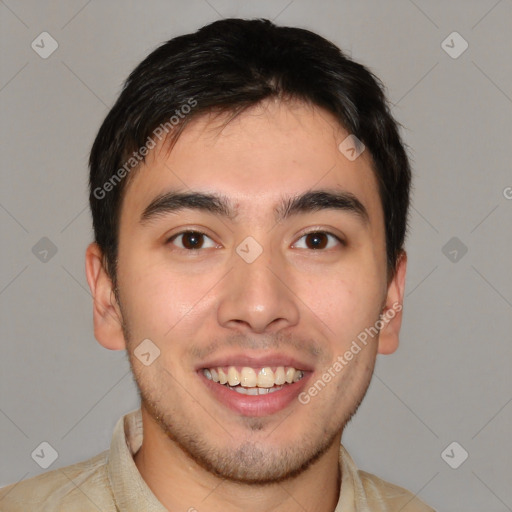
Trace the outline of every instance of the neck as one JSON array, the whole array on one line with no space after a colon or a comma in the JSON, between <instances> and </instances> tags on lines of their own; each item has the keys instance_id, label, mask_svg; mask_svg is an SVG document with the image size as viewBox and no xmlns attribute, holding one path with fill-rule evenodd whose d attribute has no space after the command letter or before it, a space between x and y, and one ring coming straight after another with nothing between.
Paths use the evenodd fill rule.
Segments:
<instances>
[{"instance_id":1,"label":"neck","mask_svg":"<svg viewBox=\"0 0 512 512\"><path fill-rule=\"evenodd\" d=\"M142 446L133 458L142 477L157 499L169 510L184 510L192 512L261 512L272 510L279 512L293 512L305 510L313 512L331 512L335 510L339 497L341 476L339 466L339 445L341 436L337 437L327 451L305 471L292 479L269 485L252 485L229 481L216 476L197 464L173 441L167 436L142 406L142 415L144 434Z\"/></svg>"}]
</instances>

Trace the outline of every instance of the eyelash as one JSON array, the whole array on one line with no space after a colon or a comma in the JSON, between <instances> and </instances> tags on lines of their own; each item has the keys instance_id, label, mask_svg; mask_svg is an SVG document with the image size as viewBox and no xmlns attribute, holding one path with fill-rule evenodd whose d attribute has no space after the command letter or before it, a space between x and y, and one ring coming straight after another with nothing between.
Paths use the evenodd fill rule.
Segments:
<instances>
[{"instance_id":1,"label":"eyelash","mask_svg":"<svg viewBox=\"0 0 512 512\"><path fill-rule=\"evenodd\" d=\"M321 234L326 235L333 238L342 246L346 246L345 241L340 238L336 235L328 231L320 230L314 230L303 234L298 240L302 239L309 235L317 234ZM213 241L206 233L196 230L187 230L180 232L173 235L166 241L166 245L174 242L174 240L180 236L187 234L191 234L203 236ZM190 249L178 247L177 249L181 251L190 252L197 252L204 248L196 249ZM325 251L333 248L327 249L308 249L314 251Z\"/></svg>"}]
</instances>

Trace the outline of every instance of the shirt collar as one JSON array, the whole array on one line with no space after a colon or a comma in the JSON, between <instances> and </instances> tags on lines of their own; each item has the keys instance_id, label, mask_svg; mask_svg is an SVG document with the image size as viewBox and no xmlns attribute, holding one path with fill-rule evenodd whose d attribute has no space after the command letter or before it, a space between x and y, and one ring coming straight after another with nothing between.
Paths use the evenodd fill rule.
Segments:
<instances>
[{"instance_id":1,"label":"shirt collar","mask_svg":"<svg viewBox=\"0 0 512 512\"><path fill-rule=\"evenodd\" d=\"M107 465L108 476L116 504L116 508L121 512L168 512L152 492L140 474L132 456L141 448L143 435L142 415L140 409L127 414L118 421L114 430Z\"/></svg>"}]
</instances>

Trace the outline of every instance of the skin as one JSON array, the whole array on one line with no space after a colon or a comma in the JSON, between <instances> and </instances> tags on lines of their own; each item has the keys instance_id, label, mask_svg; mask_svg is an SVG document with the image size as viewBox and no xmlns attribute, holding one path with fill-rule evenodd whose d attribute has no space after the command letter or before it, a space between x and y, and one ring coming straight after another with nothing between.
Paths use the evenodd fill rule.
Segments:
<instances>
[{"instance_id":1,"label":"skin","mask_svg":"<svg viewBox=\"0 0 512 512\"><path fill-rule=\"evenodd\" d=\"M339 498L338 454L343 428L363 399L370 381L377 355L396 351L401 323L400 311L307 406L296 400L279 412L260 417L245 416L227 408L210 394L196 372L197 365L211 357L223 357L235 351L260 355L270 351L292 356L311 365L310 384L316 381L368 326L373 326L381 314L403 300L407 256L403 252L392 278L387 275L383 212L368 150L351 162L337 148L348 134L327 111L298 103L269 101L248 110L226 124L224 118L200 117L186 128L171 152L157 146L130 182L121 208L118 273L119 302L115 301L111 281L102 264L101 250L93 243L86 251L86 275L94 300L94 335L106 349L126 350L141 394L144 441L134 460L143 478L161 503L170 510L247 511L333 511ZM230 200L238 213L235 220L192 209L162 215L143 226L139 221L142 212L158 194L172 189L222 194ZM331 209L296 215L276 224L273 210L281 198L319 189L348 191L355 195L368 211L367 224L350 212ZM168 243L170 236L191 229L206 232L202 250L186 250L179 237ZM132 352L147 337L161 349L160 357L145 367ZM263 253L249 265L234 250L249 235L263 247ZM311 249L304 231L333 233L345 241L343 245L330 236L325 249Z\"/></svg>"}]
</instances>

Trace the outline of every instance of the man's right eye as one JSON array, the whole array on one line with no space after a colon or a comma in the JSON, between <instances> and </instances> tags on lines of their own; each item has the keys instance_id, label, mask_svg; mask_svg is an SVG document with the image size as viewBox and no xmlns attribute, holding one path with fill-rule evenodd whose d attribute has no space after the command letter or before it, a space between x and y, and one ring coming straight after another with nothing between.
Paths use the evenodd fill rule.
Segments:
<instances>
[{"instance_id":1,"label":"man's right eye","mask_svg":"<svg viewBox=\"0 0 512 512\"><path fill-rule=\"evenodd\" d=\"M168 243L172 243L176 245L181 249L186 250L195 250L207 248L213 248L217 246L213 240L204 233L197 231L184 231L172 236L168 241Z\"/></svg>"}]
</instances>

